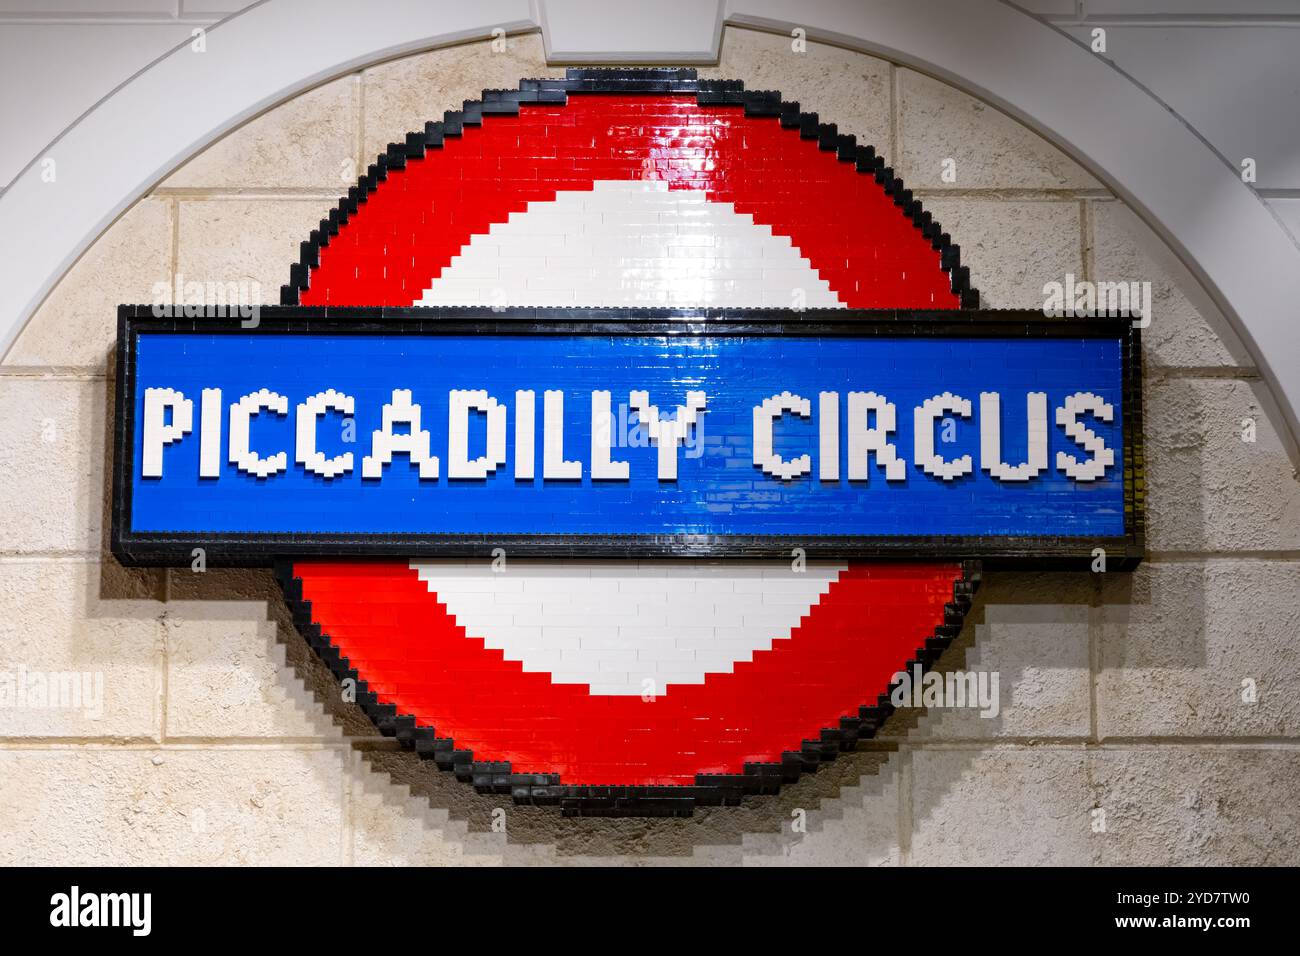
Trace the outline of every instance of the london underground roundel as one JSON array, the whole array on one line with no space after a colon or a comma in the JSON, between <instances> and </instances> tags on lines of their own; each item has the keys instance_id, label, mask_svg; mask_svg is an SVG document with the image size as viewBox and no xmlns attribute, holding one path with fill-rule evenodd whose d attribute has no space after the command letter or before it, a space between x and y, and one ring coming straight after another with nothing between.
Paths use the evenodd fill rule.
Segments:
<instances>
[{"instance_id":1,"label":"london underground roundel","mask_svg":"<svg viewBox=\"0 0 1300 956\"><path fill-rule=\"evenodd\" d=\"M1137 335L1130 322L1076 322L978 310L956 247L873 151L774 94L698 79L690 70L572 70L564 80L535 80L471 103L391 146L304 244L279 307L264 309L257 323L122 307L113 549L127 563L186 564L197 546L215 563L275 563L300 630L379 727L479 789L579 814L677 814L774 790L870 736L889 714L898 673L930 665L956 634L979 578L980 560L1084 567L1100 547L1118 568L1141 557L1142 531Z\"/></svg>"}]
</instances>

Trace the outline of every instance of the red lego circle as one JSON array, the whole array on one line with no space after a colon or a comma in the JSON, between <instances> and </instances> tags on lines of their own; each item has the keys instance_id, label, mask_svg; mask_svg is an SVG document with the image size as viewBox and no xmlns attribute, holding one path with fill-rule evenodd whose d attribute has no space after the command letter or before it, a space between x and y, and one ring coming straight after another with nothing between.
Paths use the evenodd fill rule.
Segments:
<instances>
[{"instance_id":1,"label":"red lego circle","mask_svg":"<svg viewBox=\"0 0 1300 956\"><path fill-rule=\"evenodd\" d=\"M891 708L882 699L894 675L916 659L928 662L953 630L954 588L965 594L961 564L856 563L838 572L789 627L726 666L702 668L698 679L642 693L606 693L533 663L452 610L457 602L435 590L410 562L303 561L287 569L286 588L314 642L337 672L362 681L361 702L380 727L484 789L512 792L517 800L561 804L575 812L657 812L679 794L686 803L730 802L793 777L871 734ZM487 100L390 148L389 161L369 174L305 259L293 292L304 306L410 306L447 283L475 243L564 199L612 183L657 183L659 190L704 199L787 244L840 305L858 308L961 308L964 280L941 232L874 154L772 94L742 94L733 82L712 93L694 79L638 82L631 73L578 72L563 82L529 81L515 100ZM621 305L607 300L583 301L584 285L574 283L575 306ZM518 306L521 286L513 272L503 282ZM546 222L568 222L561 210Z\"/></svg>"}]
</instances>

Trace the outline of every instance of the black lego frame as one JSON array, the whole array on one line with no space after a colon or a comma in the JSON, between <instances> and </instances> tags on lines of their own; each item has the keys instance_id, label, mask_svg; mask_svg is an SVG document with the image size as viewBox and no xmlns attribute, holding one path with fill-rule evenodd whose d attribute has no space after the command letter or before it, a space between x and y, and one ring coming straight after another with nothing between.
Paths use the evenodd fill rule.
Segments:
<instances>
[{"instance_id":1,"label":"black lego frame","mask_svg":"<svg viewBox=\"0 0 1300 956\"><path fill-rule=\"evenodd\" d=\"M118 317L111 549L127 565L188 565L194 548L202 546L211 565L273 565L277 560L316 557L489 557L496 547L516 556L620 558L662 557L785 558L793 547L802 547L809 558L983 560L988 567L1087 567L1097 547L1105 551L1108 568L1123 570L1137 565L1144 553L1144 478L1140 332L1129 317L1053 318L1032 310L988 310L714 309L513 308L500 311L488 307L398 308L262 306L256 328L246 328L238 315L186 318L165 315L166 306L122 305ZM186 332L255 335L259 333L420 335L463 334L738 335L1036 337L1103 337L1122 342L1125 534L1117 537L901 536L576 535L266 534L137 533L131 531L131 445L135 427L136 345L139 335Z\"/></svg>"}]
</instances>

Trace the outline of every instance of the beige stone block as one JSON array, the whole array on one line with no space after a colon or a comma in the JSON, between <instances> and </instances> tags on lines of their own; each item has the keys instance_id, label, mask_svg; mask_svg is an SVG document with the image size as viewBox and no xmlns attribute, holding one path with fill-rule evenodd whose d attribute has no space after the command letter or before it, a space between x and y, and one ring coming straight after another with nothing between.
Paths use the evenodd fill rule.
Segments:
<instances>
[{"instance_id":1,"label":"beige stone block","mask_svg":"<svg viewBox=\"0 0 1300 956\"><path fill-rule=\"evenodd\" d=\"M480 99L483 89L517 89L522 78L564 76L563 68L547 67L540 33L506 37L504 51L496 51L491 40L456 45L395 60L362 71L364 128L362 170L392 143L404 141L407 132L424 129L425 122L441 120L445 111L459 110L466 99Z\"/></svg>"},{"instance_id":2,"label":"beige stone block","mask_svg":"<svg viewBox=\"0 0 1300 956\"><path fill-rule=\"evenodd\" d=\"M1144 351L1148 365L1191 367L1215 367L1253 365L1249 355L1204 292L1173 255L1131 210L1115 200L1088 203L1093 261L1091 278L1096 281L1151 283L1152 321L1142 332Z\"/></svg>"},{"instance_id":3,"label":"beige stone block","mask_svg":"<svg viewBox=\"0 0 1300 956\"><path fill-rule=\"evenodd\" d=\"M1012 201L1008 200L931 197L924 200L924 205L961 248L961 263L970 267L972 284L980 291L982 307L1042 309L1044 302L1043 286L1050 281L1063 281L1067 272L1082 276L1081 239L1079 204L1071 201Z\"/></svg>"},{"instance_id":4,"label":"beige stone block","mask_svg":"<svg viewBox=\"0 0 1300 956\"><path fill-rule=\"evenodd\" d=\"M894 154L891 131L891 79L889 62L834 46L809 42L804 53L794 53L791 36L730 27L724 30L719 66L699 69L700 78L741 79L749 90L779 90L784 100L798 102L805 112L817 112L822 122L836 124L840 132L855 135L861 145L872 145L889 162Z\"/></svg>"},{"instance_id":5,"label":"beige stone block","mask_svg":"<svg viewBox=\"0 0 1300 956\"><path fill-rule=\"evenodd\" d=\"M1101 184L1067 155L1027 127L993 107L945 83L909 69L900 68L896 71L899 105L898 133L902 149L896 170L910 189L1102 189ZM946 159L955 160L955 182L945 182L942 176Z\"/></svg>"},{"instance_id":6,"label":"beige stone block","mask_svg":"<svg viewBox=\"0 0 1300 956\"><path fill-rule=\"evenodd\" d=\"M1091 829L1092 789L1087 775L1085 750L1081 747L1001 747L983 750L924 749L911 752L911 791L912 835L908 863L923 865L1084 865L1094 862L1097 849Z\"/></svg>"},{"instance_id":7,"label":"beige stone block","mask_svg":"<svg viewBox=\"0 0 1300 956\"><path fill-rule=\"evenodd\" d=\"M348 75L293 97L240 126L198 154L160 184L162 188L192 189L317 188L336 191L341 195L354 184L362 169L357 168L359 77Z\"/></svg>"},{"instance_id":8,"label":"beige stone block","mask_svg":"<svg viewBox=\"0 0 1300 956\"><path fill-rule=\"evenodd\" d=\"M3 362L8 365L73 366L104 368L117 335L117 305L170 301L172 222L169 200L145 199L137 203L103 233L57 285L20 334Z\"/></svg>"},{"instance_id":9,"label":"beige stone block","mask_svg":"<svg viewBox=\"0 0 1300 956\"><path fill-rule=\"evenodd\" d=\"M99 553L104 548L105 506L108 499L105 474L107 431L107 386L103 380L17 376L0 376L0 535L5 553L60 552Z\"/></svg>"},{"instance_id":10,"label":"beige stone block","mask_svg":"<svg viewBox=\"0 0 1300 956\"><path fill-rule=\"evenodd\" d=\"M6 622L6 637L0 651L0 738L131 738L151 740L159 739L162 686L161 604L156 575L76 560L35 560L7 559L0 562L0 618Z\"/></svg>"},{"instance_id":11,"label":"beige stone block","mask_svg":"<svg viewBox=\"0 0 1300 956\"><path fill-rule=\"evenodd\" d=\"M263 304L279 303L280 287L288 282L291 263L299 261L299 246L329 213L331 201L316 199L239 199L182 201L178 205L179 242L177 262L178 280L187 283L238 283L243 296ZM192 297L187 290L184 297L188 300Z\"/></svg>"},{"instance_id":12,"label":"beige stone block","mask_svg":"<svg viewBox=\"0 0 1300 956\"><path fill-rule=\"evenodd\" d=\"M8 836L0 845L0 865L135 865L336 865L340 863L344 808L341 752L336 749L213 748L127 749L73 747L0 751L0 826Z\"/></svg>"},{"instance_id":13,"label":"beige stone block","mask_svg":"<svg viewBox=\"0 0 1300 956\"><path fill-rule=\"evenodd\" d=\"M1300 484L1261 398L1265 387L1257 380L1164 378L1148 375L1144 418L1147 471L1147 544L1151 551L1272 551L1300 549ZM1245 420L1253 421L1255 441L1242 441Z\"/></svg>"},{"instance_id":14,"label":"beige stone block","mask_svg":"<svg viewBox=\"0 0 1300 956\"><path fill-rule=\"evenodd\" d=\"M1090 755L1099 806L1106 811L1107 832L1096 836L1101 864L1121 866L1177 865L1182 866L1294 866L1300 863L1300 844L1294 839L1300 824L1300 751L1290 748L1200 747L1107 748Z\"/></svg>"},{"instance_id":15,"label":"beige stone block","mask_svg":"<svg viewBox=\"0 0 1300 956\"><path fill-rule=\"evenodd\" d=\"M1100 664L1097 685L1099 735L1106 737L1179 736L1234 737L1296 737L1300 728L1300 651L1295 643L1300 630L1300 561L1212 560L1208 562L1146 563L1131 575L1106 575L1103 594ZM1243 701L1245 680L1254 682L1255 702Z\"/></svg>"},{"instance_id":16,"label":"beige stone block","mask_svg":"<svg viewBox=\"0 0 1300 956\"><path fill-rule=\"evenodd\" d=\"M997 715L984 717L980 707L956 707L901 710L882 727L881 739L947 740L1010 737L1084 738L1090 733L1090 695L1089 622L1095 586L1088 575L988 572L961 635L937 663L937 671L947 674L958 671L986 675L990 691L992 675L997 674Z\"/></svg>"}]
</instances>

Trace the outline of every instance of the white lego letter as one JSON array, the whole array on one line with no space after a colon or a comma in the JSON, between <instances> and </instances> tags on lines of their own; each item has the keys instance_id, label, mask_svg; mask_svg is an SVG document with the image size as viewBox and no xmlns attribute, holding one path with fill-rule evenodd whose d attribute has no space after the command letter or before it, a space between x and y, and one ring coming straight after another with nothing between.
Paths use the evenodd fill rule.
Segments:
<instances>
[{"instance_id":1,"label":"white lego letter","mask_svg":"<svg viewBox=\"0 0 1300 956\"><path fill-rule=\"evenodd\" d=\"M874 453L878 465L884 468L887 481L906 481L906 464L898 456L894 445L890 443L889 436L896 427L896 406L874 391L863 392L850 392L848 396L848 476L851 481L869 481L870 459ZM875 424L871 425L871 416L874 412Z\"/></svg>"},{"instance_id":2,"label":"white lego letter","mask_svg":"<svg viewBox=\"0 0 1300 956\"><path fill-rule=\"evenodd\" d=\"M543 479L579 480L582 475L582 467L579 461L565 461L563 448L564 402L564 393L559 390L548 390L544 392L543 425Z\"/></svg>"},{"instance_id":3,"label":"white lego letter","mask_svg":"<svg viewBox=\"0 0 1300 956\"><path fill-rule=\"evenodd\" d=\"M504 463L506 458L506 408L484 390L450 390L449 395L449 458L448 477L454 479L484 479ZM472 460L468 459L469 413L471 409L487 413L486 454Z\"/></svg>"},{"instance_id":4,"label":"white lego letter","mask_svg":"<svg viewBox=\"0 0 1300 956\"><path fill-rule=\"evenodd\" d=\"M594 390L591 394L592 427L591 450L591 471L593 479L616 480L628 480L630 472L629 463L625 461L612 461L610 456L613 425L611 409L611 393L607 390Z\"/></svg>"},{"instance_id":5,"label":"white lego letter","mask_svg":"<svg viewBox=\"0 0 1300 956\"><path fill-rule=\"evenodd\" d=\"M164 446L179 440L192 429L193 402L178 391L168 388L146 388L144 398L143 433L141 453L143 477L161 478L163 473L162 452ZM164 424L168 408L172 414L171 424Z\"/></svg>"},{"instance_id":6,"label":"white lego letter","mask_svg":"<svg viewBox=\"0 0 1300 956\"><path fill-rule=\"evenodd\" d=\"M971 401L946 392L926 400L914 410L915 433L914 438L914 460L926 473L948 482L971 473L973 469L971 456L967 454L948 462L934 451L934 423L945 412L955 412L965 418L969 418L972 412Z\"/></svg>"},{"instance_id":7,"label":"white lego letter","mask_svg":"<svg viewBox=\"0 0 1300 956\"><path fill-rule=\"evenodd\" d=\"M354 457L350 451L328 459L317 448L317 428L319 420L328 410L335 410L349 416L354 414L355 403L353 397L330 389L311 396L296 407L296 461L304 466L307 472L329 479L351 471L354 464Z\"/></svg>"},{"instance_id":8,"label":"white lego letter","mask_svg":"<svg viewBox=\"0 0 1300 956\"><path fill-rule=\"evenodd\" d=\"M652 443L658 446L658 479L676 481L678 469L677 449L686 439L689 429L697 424L700 414L706 410L706 394L702 391L687 391L685 406L677 406L675 416L668 420L660 420L658 407L650 404L647 390L635 390L630 392L629 404L636 413L641 426L646 429Z\"/></svg>"},{"instance_id":9,"label":"white lego letter","mask_svg":"<svg viewBox=\"0 0 1300 956\"><path fill-rule=\"evenodd\" d=\"M230 407L229 440L228 455L230 462L246 473L263 479L287 470L287 453L282 451L264 458L250 449L250 430L251 418L266 409L280 415L288 415L288 398L265 388L244 396Z\"/></svg>"},{"instance_id":10,"label":"white lego letter","mask_svg":"<svg viewBox=\"0 0 1300 956\"><path fill-rule=\"evenodd\" d=\"M788 411L806 418L812 413L810 400L786 391L769 397L753 408L753 462L766 473L781 480L788 481L801 477L811 472L811 459L807 453L787 462L774 452L773 427L775 420Z\"/></svg>"},{"instance_id":11,"label":"white lego letter","mask_svg":"<svg viewBox=\"0 0 1300 956\"><path fill-rule=\"evenodd\" d=\"M531 390L516 390L515 398L515 479L532 480L534 476L535 436L535 393Z\"/></svg>"},{"instance_id":12,"label":"white lego letter","mask_svg":"<svg viewBox=\"0 0 1300 956\"><path fill-rule=\"evenodd\" d=\"M1013 482L1025 482L1035 477L1048 467L1048 450L1047 396L1045 392L1029 392L1027 396L1027 462L1013 466L1002 462L1000 420L1000 395L995 392L980 392L980 407L981 467L999 480Z\"/></svg>"},{"instance_id":13,"label":"white lego letter","mask_svg":"<svg viewBox=\"0 0 1300 956\"><path fill-rule=\"evenodd\" d=\"M412 392L408 389L393 389L391 402L384 404L382 414L382 429L372 432L372 454L362 458L362 478L381 478L384 466L390 463L395 453L407 453L412 464L418 466L419 478L423 480L437 480L439 473L439 459L430 453L430 433L421 428L421 407L411 401ZM407 424L410 430L403 434L394 433L393 428L398 423Z\"/></svg>"},{"instance_id":14,"label":"white lego letter","mask_svg":"<svg viewBox=\"0 0 1300 956\"><path fill-rule=\"evenodd\" d=\"M200 460L199 477L204 478L216 478L220 476L221 463L220 456L221 450L223 406L221 389L202 389L201 397L200 448Z\"/></svg>"},{"instance_id":15,"label":"white lego letter","mask_svg":"<svg viewBox=\"0 0 1300 956\"><path fill-rule=\"evenodd\" d=\"M1091 454L1092 458L1081 462L1073 456L1063 452L1057 452L1056 467L1069 477L1080 482L1093 481L1103 477L1107 468L1113 465L1115 459L1114 450L1106 447L1103 439L1076 419L1081 413L1090 413L1100 420L1108 423L1113 420L1114 407L1095 394L1088 392L1076 392L1066 398L1064 405L1056 410L1056 423L1064 428L1066 435Z\"/></svg>"},{"instance_id":16,"label":"white lego letter","mask_svg":"<svg viewBox=\"0 0 1300 956\"><path fill-rule=\"evenodd\" d=\"M840 476L839 461L840 440L839 431L839 392L820 392L818 421L819 433L819 478L823 481L838 481Z\"/></svg>"}]
</instances>

